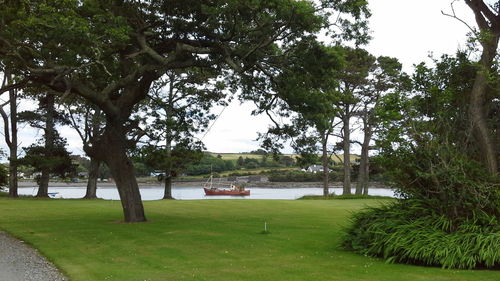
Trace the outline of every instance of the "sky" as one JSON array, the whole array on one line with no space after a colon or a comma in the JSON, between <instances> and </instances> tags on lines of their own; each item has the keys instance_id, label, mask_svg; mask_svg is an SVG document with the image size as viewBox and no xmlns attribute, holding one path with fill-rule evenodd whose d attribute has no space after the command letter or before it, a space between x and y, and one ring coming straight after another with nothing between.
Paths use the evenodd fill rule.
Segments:
<instances>
[{"instance_id":1,"label":"sky","mask_svg":"<svg viewBox=\"0 0 500 281\"><path fill-rule=\"evenodd\" d=\"M465 47L466 37L468 30L465 25L456 20L441 14L442 10L451 14L450 0L369 0L369 6L372 12L370 23L373 38L366 48L369 52L377 56L384 55L398 58L406 72L411 72L414 65L423 61L430 62L428 58L431 51L436 58L443 54L452 54ZM258 132L266 132L270 122L267 116L251 116L251 111L256 107L251 103L241 103L235 99L225 109L220 107L214 108L213 113L218 114L222 113L205 136L201 135L208 151L222 153L248 152L260 148L257 140ZM84 155L80 139L75 131L69 128L60 128L60 134L68 140L68 149L74 154ZM27 127L20 126L19 138L21 147L27 147L43 134ZM457 1L454 5L457 15L469 23L474 24L472 12L462 1ZM7 151L6 145L2 141L0 147ZM283 153L292 153L291 149L287 148Z\"/></svg>"},{"instance_id":2,"label":"sky","mask_svg":"<svg viewBox=\"0 0 500 281\"><path fill-rule=\"evenodd\" d=\"M406 72L411 72L414 65L423 61L430 62L428 58L431 51L436 58L443 54L454 54L458 48L465 48L466 36L468 30L466 26L456 20L441 14L441 10L451 13L450 0L368 0L372 15L370 22L373 38L366 48L372 54L378 56L382 55L399 58ZM251 103L241 104L237 101L233 101L224 111L203 140L209 152L246 152L258 149L257 132L265 132L270 123L269 119L265 116L251 116L250 111L255 108ZM473 14L462 1L454 4L457 15L473 24ZM283 153L293 153L289 147ZM360 148L353 147L354 152ZM217 114L221 111L213 111Z\"/></svg>"}]
</instances>

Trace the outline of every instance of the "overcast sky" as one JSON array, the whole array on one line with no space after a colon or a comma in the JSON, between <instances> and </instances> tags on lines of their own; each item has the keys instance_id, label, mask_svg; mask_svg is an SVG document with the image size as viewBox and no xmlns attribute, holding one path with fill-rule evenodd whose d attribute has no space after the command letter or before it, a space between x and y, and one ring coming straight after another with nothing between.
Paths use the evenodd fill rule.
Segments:
<instances>
[{"instance_id":1,"label":"overcast sky","mask_svg":"<svg viewBox=\"0 0 500 281\"><path fill-rule=\"evenodd\" d=\"M377 56L381 55L395 57L403 63L404 70L410 73L413 69L412 65L424 61L428 61L428 56L432 52L436 58L445 53L452 54L458 49L465 47L467 29L465 25L451 18L442 15L441 10L451 12L450 6L451 0L369 0L369 5L372 12L370 23L373 39L367 47L368 51ZM222 113L203 140L208 150L214 152L246 152L260 148L256 140L258 132L264 132L270 123L266 116L251 116L250 113L255 107L250 103L241 104L235 99ZM59 131L63 137L67 138L70 150L75 154L84 154L81 148L81 142L76 132L68 128L63 128ZM19 134L20 146L24 147L30 145L42 134L21 125ZM455 10L460 17L472 24L474 23L472 13L462 1L458 1L455 5ZM219 114L223 108L215 108L214 113ZM8 151L3 140L1 147ZM292 153L289 149L286 153Z\"/></svg>"},{"instance_id":2,"label":"overcast sky","mask_svg":"<svg viewBox=\"0 0 500 281\"><path fill-rule=\"evenodd\" d=\"M372 14L370 24L373 39L367 47L368 51L377 56L384 55L398 58L402 64L406 72L412 72L413 65L425 61L429 62L428 57L431 51L436 58L443 54L454 54L458 48L465 48L466 36L468 30L466 26L456 20L442 15L440 11L451 12L450 0L368 0ZM233 101L231 105L226 109L203 140L210 152L246 152L260 148L256 140L258 131L264 132L270 122L266 116L250 116L250 112L255 107L251 104L241 104L237 101ZM465 4L461 1L454 4L457 15L473 23L472 13ZM289 149L286 153L293 153ZM354 153L357 147L353 147Z\"/></svg>"}]
</instances>

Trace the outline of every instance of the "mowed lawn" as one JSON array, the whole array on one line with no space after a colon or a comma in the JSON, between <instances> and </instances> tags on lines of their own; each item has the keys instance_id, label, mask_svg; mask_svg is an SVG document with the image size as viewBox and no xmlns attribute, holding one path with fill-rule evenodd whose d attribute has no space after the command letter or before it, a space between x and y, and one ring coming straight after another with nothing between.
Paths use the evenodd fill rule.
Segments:
<instances>
[{"instance_id":1,"label":"mowed lawn","mask_svg":"<svg viewBox=\"0 0 500 281\"><path fill-rule=\"evenodd\" d=\"M339 248L342 227L347 224L350 213L368 205L380 204L385 201L373 200L204 200L182 201L154 201L144 202L149 222L133 224L120 223L122 216L120 202L99 200L62 200L8 199L3 196L0 200L0 228L31 244L45 255L73 281L84 280L211 280L215 281L232 280L301 280L378 280L499 280L500 275L498 271L479 270L475 271L457 270L394 264L387 264L380 260L351 253ZM270 234L261 234L265 221L269 225Z\"/></svg>"}]
</instances>

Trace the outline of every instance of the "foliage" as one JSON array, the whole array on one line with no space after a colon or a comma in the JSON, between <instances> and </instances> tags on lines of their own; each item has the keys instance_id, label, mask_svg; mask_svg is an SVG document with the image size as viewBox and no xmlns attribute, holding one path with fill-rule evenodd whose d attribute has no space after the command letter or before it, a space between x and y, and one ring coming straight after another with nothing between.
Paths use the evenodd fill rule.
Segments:
<instances>
[{"instance_id":1,"label":"foliage","mask_svg":"<svg viewBox=\"0 0 500 281\"><path fill-rule=\"evenodd\" d=\"M267 155L268 153L268 152L262 149L258 149L256 150L248 152L251 154L262 155Z\"/></svg>"},{"instance_id":2,"label":"foliage","mask_svg":"<svg viewBox=\"0 0 500 281\"><path fill-rule=\"evenodd\" d=\"M269 171L268 178L270 182L318 182L322 181L323 177L323 173L316 173L297 171ZM329 181L337 181L341 180L342 175L337 172L329 172Z\"/></svg>"},{"instance_id":3,"label":"foliage","mask_svg":"<svg viewBox=\"0 0 500 281\"><path fill-rule=\"evenodd\" d=\"M469 75L474 72L475 66L460 52L456 57L443 56L434 69L427 68L422 64L418 66L413 78L414 95L410 97L397 93L384 97L383 104L380 108L380 114L385 116L383 129L380 133L378 144L382 150L380 162L403 197L421 199L431 208L457 222L465 218L472 218L474 213L485 212L499 216L498 203L498 179L488 174L487 170L474 157L478 149L468 141L468 132L463 124L467 122L467 99L463 97L470 91L473 82Z\"/></svg>"},{"instance_id":4,"label":"foliage","mask_svg":"<svg viewBox=\"0 0 500 281\"><path fill-rule=\"evenodd\" d=\"M464 218L472 218L476 212L485 212L493 215L500 216L499 204L500 200L500 186L479 163L472 160L466 155L450 144L438 143L432 140L427 140L423 143L419 144L418 149L398 148L390 158L386 158L385 165L388 175L397 186L402 197L420 199L430 208L452 220L458 222Z\"/></svg>"},{"instance_id":5,"label":"foliage","mask_svg":"<svg viewBox=\"0 0 500 281\"><path fill-rule=\"evenodd\" d=\"M0 187L3 186L7 185L8 181L8 171L6 166L2 164L0 164Z\"/></svg>"},{"instance_id":6,"label":"foliage","mask_svg":"<svg viewBox=\"0 0 500 281\"><path fill-rule=\"evenodd\" d=\"M398 262L434 265L450 268L496 267L500 264L500 231L498 219L500 215L500 190L497 176L490 174L476 156L481 148L475 146L466 125L469 120L467 98L472 88L476 66L470 62L464 53L458 53L456 57L444 56L434 62L435 68L429 68L423 64L418 65L412 80L413 93L394 92L383 97L377 114L382 122L377 143L382 150L378 160L403 199L384 207L371 209L354 215L354 223L347 231L343 246L363 254L382 257L389 262ZM497 116L489 115L488 122L494 122Z\"/></svg>"},{"instance_id":7,"label":"foliage","mask_svg":"<svg viewBox=\"0 0 500 281\"><path fill-rule=\"evenodd\" d=\"M25 152L25 156L19 159L20 165L28 165L33 167L35 172L40 172L46 168L50 174L56 175L62 178L73 176L76 174L76 170L77 164L73 164L70 153L66 149L66 140L57 136L52 147L49 151L41 141L30 146L23 148Z\"/></svg>"},{"instance_id":8,"label":"foliage","mask_svg":"<svg viewBox=\"0 0 500 281\"><path fill-rule=\"evenodd\" d=\"M378 155L374 156L369 157L369 174L370 182L389 182L390 180L385 170L382 166L381 163L383 162L383 158L382 158ZM357 178L359 174L360 165L359 162L361 161L356 161L356 163L352 164L351 163L352 171L352 176L353 178ZM359 158L355 159L359 160Z\"/></svg>"},{"instance_id":9,"label":"foliage","mask_svg":"<svg viewBox=\"0 0 500 281\"><path fill-rule=\"evenodd\" d=\"M280 155L278 159L278 162L286 167L288 167L295 166L296 162L294 158L286 155Z\"/></svg>"},{"instance_id":10,"label":"foliage","mask_svg":"<svg viewBox=\"0 0 500 281\"><path fill-rule=\"evenodd\" d=\"M207 153L205 153L199 162L195 164L188 165L185 171L187 175L196 175L209 174L213 172L220 172L234 170L236 169L234 162L230 160L224 160L213 156Z\"/></svg>"},{"instance_id":11,"label":"foliage","mask_svg":"<svg viewBox=\"0 0 500 281\"><path fill-rule=\"evenodd\" d=\"M181 71L169 71L159 80L155 82L149 92L149 97L142 105L137 118L142 120L148 139L147 152L154 154L154 160L150 159L148 163L157 170L165 170L177 167L177 171L181 171L190 158L187 152L200 153L204 147L202 143L195 138L195 134L203 132L207 129L209 122L216 117L209 112L213 105L226 105L222 91L225 86L223 82L214 82L216 78L214 72L209 69L198 69L194 68ZM171 154L173 149L177 155ZM182 161L185 156L187 161Z\"/></svg>"},{"instance_id":12,"label":"foliage","mask_svg":"<svg viewBox=\"0 0 500 281\"><path fill-rule=\"evenodd\" d=\"M252 169L261 168L275 167L279 167L282 165L273 159L269 159L268 155L262 155L260 161L256 158L252 158L246 157L244 158L241 156L236 160L236 164L238 168Z\"/></svg>"},{"instance_id":13,"label":"foliage","mask_svg":"<svg viewBox=\"0 0 500 281\"><path fill-rule=\"evenodd\" d=\"M147 166L149 173L143 175L148 175L154 171L160 171L164 172L167 166L171 166L171 172L174 177L186 171L190 167L200 161L200 159L204 156L200 146L194 146L190 143L179 143L172 148L168 153L165 147L153 145L146 145L135 151L135 152L132 158L137 162Z\"/></svg>"},{"instance_id":14,"label":"foliage","mask_svg":"<svg viewBox=\"0 0 500 281\"><path fill-rule=\"evenodd\" d=\"M282 142L288 139L292 140L291 145L295 151L304 155L310 155L316 153L319 149L316 144L327 139L332 129L332 125L336 112L336 105L338 101L338 94L336 90L338 73L344 61L342 48L326 46L310 36L294 45L291 52L293 55L286 61L286 65L272 81L272 91L276 95L270 96L264 93L254 98L261 111L272 111L279 116L290 119L289 124L280 124L273 119L275 127L269 128L267 132L259 136L263 147L276 154L282 146Z\"/></svg>"},{"instance_id":15,"label":"foliage","mask_svg":"<svg viewBox=\"0 0 500 281\"><path fill-rule=\"evenodd\" d=\"M494 267L500 265L500 226L497 216L483 212L465 220L458 226L450 219L430 208L425 200L410 199L400 201L381 207L373 208L354 214L353 223L347 230L343 242L344 247L366 255L383 257L388 262L414 263L428 265L439 265L445 268L459 268Z\"/></svg>"}]
</instances>

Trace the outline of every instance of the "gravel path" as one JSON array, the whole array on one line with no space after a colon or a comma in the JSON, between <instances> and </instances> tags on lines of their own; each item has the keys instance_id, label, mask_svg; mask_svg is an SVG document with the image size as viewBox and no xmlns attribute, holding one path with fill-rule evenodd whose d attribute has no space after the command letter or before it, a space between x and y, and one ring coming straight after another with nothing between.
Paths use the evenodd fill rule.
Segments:
<instances>
[{"instance_id":1,"label":"gravel path","mask_svg":"<svg viewBox=\"0 0 500 281\"><path fill-rule=\"evenodd\" d=\"M0 231L0 281L66 281L69 279L66 278L36 250L4 232Z\"/></svg>"}]
</instances>

